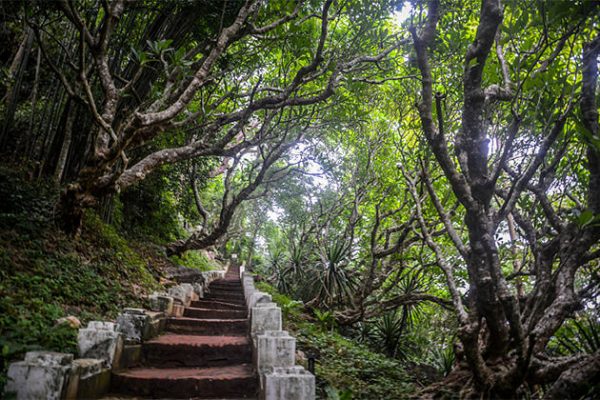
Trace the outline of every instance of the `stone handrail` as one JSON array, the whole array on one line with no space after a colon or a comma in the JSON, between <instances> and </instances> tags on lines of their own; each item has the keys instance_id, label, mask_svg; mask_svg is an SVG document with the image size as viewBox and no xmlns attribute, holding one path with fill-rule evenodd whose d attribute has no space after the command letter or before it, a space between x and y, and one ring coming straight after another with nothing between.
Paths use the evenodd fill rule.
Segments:
<instances>
[{"instance_id":1,"label":"stone handrail","mask_svg":"<svg viewBox=\"0 0 600 400\"><path fill-rule=\"evenodd\" d=\"M116 322L90 321L86 327L79 329L77 346L79 358L75 359L72 354L43 351L27 352L23 361L14 362L10 364L7 375L8 380L4 390L5 396L19 400L44 399L53 400L90 399L100 397L109 390L111 370L130 368L140 362L142 343L160 334L165 326L167 316L181 316L185 307L202 296L211 281L224 278L225 271L209 271L202 273L205 282L192 284L184 283L171 287L166 293L154 293L148 297L150 309L127 308L117 317Z\"/></svg>"},{"instance_id":2,"label":"stone handrail","mask_svg":"<svg viewBox=\"0 0 600 400\"><path fill-rule=\"evenodd\" d=\"M253 276L240 268L243 290L250 319L250 332L253 345L254 365L259 375L260 400L315 400L315 376L300 366L295 366L296 339L282 329L282 322L281 309L272 301L271 296L256 289Z\"/></svg>"}]
</instances>

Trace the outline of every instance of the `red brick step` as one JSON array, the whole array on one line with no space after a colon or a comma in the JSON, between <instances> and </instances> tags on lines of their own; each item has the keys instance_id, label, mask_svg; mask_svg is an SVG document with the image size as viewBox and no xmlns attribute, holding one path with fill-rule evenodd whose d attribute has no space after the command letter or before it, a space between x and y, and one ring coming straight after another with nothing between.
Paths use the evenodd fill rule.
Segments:
<instances>
[{"instance_id":1,"label":"red brick step","mask_svg":"<svg viewBox=\"0 0 600 400\"><path fill-rule=\"evenodd\" d=\"M167 331L175 333L194 335L210 335L233 336L245 336L248 332L248 323L247 319L203 319L184 317L167 318Z\"/></svg>"},{"instance_id":2,"label":"red brick step","mask_svg":"<svg viewBox=\"0 0 600 400\"><path fill-rule=\"evenodd\" d=\"M112 379L113 387L120 393L127 393L156 398L189 398L193 397L207 399L213 398L236 397L241 398L256 397L257 381L252 367L249 363L234 366L205 368L175 368L169 369L147 368L139 368L127 370L113 374Z\"/></svg>"},{"instance_id":3,"label":"red brick step","mask_svg":"<svg viewBox=\"0 0 600 400\"><path fill-rule=\"evenodd\" d=\"M184 310L184 314L183 316L187 317L205 319L241 319L246 318L247 314L246 311L242 310L214 309L216 308L197 308L189 307Z\"/></svg>"},{"instance_id":4,"label":"red brick step","mask_svg":"<svg viewBox=\"0 0 600 400\"><path fill-rule=\"evenodd\" d=\"M170 368L177 367L213 367L237 364L252 363L252 352L249 339L243 336L207 336L166 334L143 344L143 352L145 365L152 367Z\"/></svg>"},{"instance_id":5,"label":"red brick step","mask_svg":"<svg viewBox=\"0 0 600 400\"><path fill-rule=\"evenodd\" d=\"M213 299L200 299L196 301L192 301L191 306L193 308L209 308L222 309L237 310L241 310L243 311L247 309L243 304L237 303L233 303L225 301L221 301Z\"/></svg>"},{"instance_id":6,"label":"red brick step","mask_svg":"<svg viewBox=\"0 0 600 400\"><path fill-rule=\"evenodd\" d=\"M184 316L167 318L166 333L142 344L141 366L112 373L111 392L118 396L112 400L124 398L129 395L136 399L149 398L174 398L225 400L256 399L258 388L258 378L252 366L252 350L251 341L248 335L248 319L242 287L237 268L234 264L224 278L211 282L206 297L192 302L190 307L184 308Z\"/></svg>"}]
</instances>

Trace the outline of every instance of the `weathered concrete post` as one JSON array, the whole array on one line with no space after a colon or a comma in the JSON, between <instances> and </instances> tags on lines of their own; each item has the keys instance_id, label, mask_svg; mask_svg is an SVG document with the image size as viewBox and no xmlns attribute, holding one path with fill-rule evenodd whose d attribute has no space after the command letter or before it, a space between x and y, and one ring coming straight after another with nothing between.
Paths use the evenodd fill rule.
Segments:
<instances>
[{"instance_id":1,"label":"weathered concrete post","mask_svg":"<svg viewBox=\"0 0 600 400\"><path fill-rule=\"evenodd\" d=\"M256 289L253 277L246 272L242 272L242 282L246 304L251 317L250 329L254 348L254 366L258 369L260 380L260 400L315 400L315 376L300 366L294 366L295 360L295 338L291 337L286 331L282 331L282 322L281 309L272 302L271 296Z\"/></svg>"},{"instance_id":2,"label":"weathered concrete post","mask_svg":"<svg viewBox=\"0 0 600 400\"><path fill-rule=\"evenodd\" d=\"M97 398L101 396L109 390L111 370L105 367L103 360L97 359L82 359L75 359L71 365L71 369L65 396L65 400L90 399Z\"/></svg>"},{"instance_id":3,"label":"weathered concrete post","mask_svg":"<svg viewBox=\"0 0 600 400\"><path fill-rule=\"evenodd\" d=\"M120 358L123 346L122 336L116 324L110 322L96 321L91 321L86 328L79 330L78 337L78 352L81 358L95 358L103 360L106 366L110 368L117 366Z\"/></svg>"},{"instance_id":4,"label":"weathered concrete post","mask_svg":"<svg viewBox=\"0 0 600 400\"><path fill-rule=\"evenodd\" d=\"M274 368L272 372L269 372L264 375L264 400L315 400L315 376L300 366L285 368Z\"/></svg>"},{"instance_id":5,"label":"weathered concrete post","mask_svg":"<svg viewBox=\"0 0 600 400\"><path fill-rule=\"evenodd\" d=\"M268 303L272 301L272 299L270 295L266 293L256 290L250 295L250 297L247 305L249 310L250 310L260 303Z\"/></svg>"},{"instance_id":6,"label":"weathered concrete post","mask_svg":"<svg viewBox=\"0 0 600 400\"><path fill-rule=\"evenodd\" d=\"M258 334L268 331L281 331L282 325L281 309L274 303L270 302L268 303L259 303L254 307L252 308L251 319L251 334L253 337Z\"/></svg>"},{"instance_id":7,"label":"weathered concrete post","mask_svg":"<svg viewBox=\"0 0 600 400\"><path fill-rule=\"evenodd\" d=\"M5 394L18 400L41 399L58 400L64 397L69 373L73 359L73 354L39 351L26 353L24 361L11 363L7 375L8 380L5 389Z\"/></svg>"},{"instance_id":8,"label":"weathered concrete post","mask_svg":"<svg viewBox=\"0 0 600 400\"><path fill-rule=\"evenodd\" d=\"M123 334L125 342L129 344L139 344L143 340L146 327L149 323L149 317L144 309L134 308L125 308L122 314L119 315L116 320L119 332Z\"/></svg>"},{"instance_id":9,"label":"weathered concrete post","mask_svg":"<svg viewBox=\"0 0 600 400\"><path fill-rule=\"evenodd\" d=\"M272 331L268 330L256 336L256 349L255 353L257 369L261 372L269 370L276 367L292 367L295 363L295 359L296 339L289 335L287 331Z\"/></svg>"},{"instance_id":10,"label":"weathered concrete post","mask_svg":"<svg viewBox=\"0 0 600 400\"><path fill-rule=\"evenodd\" d=\"M167 315L171 315L173 312L174 301L173 297L167 295L162 293L156 293L156 292L148 297L150 305L150 310L158 312L163 312Z\"/></svg>"}]
</instances>

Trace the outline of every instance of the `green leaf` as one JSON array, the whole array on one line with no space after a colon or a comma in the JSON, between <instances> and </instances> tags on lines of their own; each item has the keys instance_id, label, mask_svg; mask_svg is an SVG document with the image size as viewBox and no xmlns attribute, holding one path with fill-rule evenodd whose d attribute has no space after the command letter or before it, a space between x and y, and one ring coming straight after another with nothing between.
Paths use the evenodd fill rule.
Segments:
<instances>
[{"instance_id":1,"label":"green leaf","mask_svg":"<svg viewBox=\"0 0 600 400\"><path fill-rule=\"evenodd\" d=\"M577 220L578 225L583 228L588 226L589 225L593 222L595 218L594 213L590 210L586 210L580 214Z\"/></svg>"}]
</instances>

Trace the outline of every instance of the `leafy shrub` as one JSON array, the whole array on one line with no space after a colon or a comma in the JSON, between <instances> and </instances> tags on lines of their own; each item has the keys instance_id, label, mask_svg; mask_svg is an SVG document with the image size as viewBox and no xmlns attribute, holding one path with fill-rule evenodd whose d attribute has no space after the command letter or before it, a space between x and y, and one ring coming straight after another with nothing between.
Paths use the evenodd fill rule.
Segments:
<instances>
[{"instance_id":1,"label":"leafy shrub","mask_svg":"<svg viewBox=\"0 0 600 400\"><path fill-rule=\"evenodd\" d=\"M186 251L183 255L179 256L173 256L169 258L177 264L190 268L196 269L202 271L208 271L212 270L219 269L219 266L213 261L207 258L205 254L199 251Z\"/></svg>"}]
</instances>

